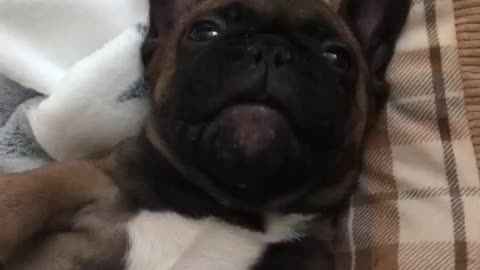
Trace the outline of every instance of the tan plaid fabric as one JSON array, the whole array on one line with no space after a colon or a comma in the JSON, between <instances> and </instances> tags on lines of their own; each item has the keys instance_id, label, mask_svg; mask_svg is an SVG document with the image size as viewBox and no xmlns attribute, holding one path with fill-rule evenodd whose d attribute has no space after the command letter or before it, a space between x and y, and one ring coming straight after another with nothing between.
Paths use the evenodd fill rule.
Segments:
<instances>
[{"instance_id":1,"label":"tan plaid fabric","mask_svg":"<svg viewBox=\"0 0 480 270\"><path fill-rule=\"evenodd\" d=\"M463 78L464 82L465 96L467 108L467 116L469 120L472 133L477 162L480 166L480 0L456 0L454 4L456 19L458 46Z\"/></svg>"},{"instance_id":2,"label":"tan plaid fabric","mask_svg":"<svg viewBox=\"0 0 480 270\"><path fill-rule=\"evenodd\" d=\"M359 190L352 200L350 211L342 221L339 243L338 270L391 270L395 269L416 270L480 270L480 178L476 160L480 155L480 29L473 33L472 25L480 22L480 17L471 17L479 14L479 9L471 10L472 6L480 6L479 0L414 0L407 27L400 42L388 75L392 86L392 97L377 133L370 142L366 156L366 168L360 180ZM456 25L459 32L458 38L464 43L457 43ZM472 134L476 144L474 149ZM477 65L476 70L471 67Z\"/></svg>"}]
</instances>

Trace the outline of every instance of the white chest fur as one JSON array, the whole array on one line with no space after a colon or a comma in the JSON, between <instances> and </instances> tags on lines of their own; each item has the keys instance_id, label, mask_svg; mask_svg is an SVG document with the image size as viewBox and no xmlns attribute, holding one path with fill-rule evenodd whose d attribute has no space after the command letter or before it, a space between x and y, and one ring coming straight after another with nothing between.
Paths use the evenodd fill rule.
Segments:
<instances>
[{"instance_id":1,"label":"white chest fur","mask_svg":"<svg viewBox=\"0 0 480 270\"><path fill-rule=\"evenodd\" d=\"M248 270L270 243L293 239L301 237L305 223L309 221L309 217L297 215L269 218L267 233L254 232L210 218L199 220L188 219L174 213L162 213L142 212L129 222L127 229L130 239L130 248L127 257L127 270Z\"/></svg>"}]
</instances>

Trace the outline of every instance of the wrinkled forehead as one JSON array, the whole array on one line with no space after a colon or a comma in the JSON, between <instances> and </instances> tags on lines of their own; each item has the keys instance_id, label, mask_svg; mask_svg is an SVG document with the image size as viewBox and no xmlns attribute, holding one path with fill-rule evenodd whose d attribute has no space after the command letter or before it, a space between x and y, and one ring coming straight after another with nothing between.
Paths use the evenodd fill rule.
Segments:
<instances>
[{"instance_id":1,"label":"wrinkled forehead","mask_svg":"<svg viewBox=\"0 0 480 270\"><path fill-rule=\"evenodd\" d=\"M242 5L253 10L254 10L260 14L267 16L279 16L283 15L293 19L298 19L322 16L331 16L332 10L325 0L203 0L199 6L200 9L203 6L209 9L227 7L233 5Z\"/></svg>"},{"instance_id":2,"label":"wrinkled forehead","mask_svg":"<svg viewBox=\"0 0 480 270\"><path fill-rule=\"evenodd\" d=\"M297 26L306 22L319 21L328 25L330 29L334 31L337 37L350 44L354 52L355 61L360 65L358 72L367 72L366 64L362 56L362 52L357 41L341 17L338 15L333 6L326 2L328 0L201 0L180 18L180 22L167 43L164 43L157 51L161 53L156 54L155 59L149 69L150 73L155 74L162 74L159 86L167 83L170 77L175 70L175 61L176 51L185 34L197 21L205 17L233 7L240 7L245 8L253 12L256 16L265 20L279 21L295 26ZM159 90L163 87L157 87Z\"/></svg>"},{"instance_id":3,"label":"wrinkled forehead","mask_svg":"<svg viewBox=\"0 0 480 270\"><path fill-rule=\"evenodd\" d=\"M258 17L271 20L280 19L284 22L293 25L300 24L304 22L321 20L327 23L338 32L347 35L345 32L345 26L343 22L335 12L332 6L324 0L204 0L193 10L189 17L192 19L208 15L213 11L232 8L243 8L249 10Z\"/></svg>"}]
</instances>

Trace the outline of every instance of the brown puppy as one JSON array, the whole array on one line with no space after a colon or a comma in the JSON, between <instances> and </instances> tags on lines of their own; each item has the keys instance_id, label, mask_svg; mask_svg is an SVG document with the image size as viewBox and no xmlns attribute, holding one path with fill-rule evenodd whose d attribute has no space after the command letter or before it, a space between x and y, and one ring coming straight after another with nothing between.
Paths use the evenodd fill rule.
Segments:
<instances>
[{"instance_id":1,"label":"brown puppy","mask_svg":"<svg viewBox=\"0 0 480 270\"><path fill-rule=\"evenodd\" d=\"M360 165L363 143L388 93L385 73L397 39L406 19L410 4L409 0L345 0L338 15L321 0L242 0L166 1L152 2L153 33L158 43L149 61L148 77L152 88L152 112L142 135L121 144L107 158L97 161L64 163L21 174L1 176L0 183L0 259L8 270L149 270L184 269L206 270L333 269L332 235L329 222L344 206L354 188Z\"/></svg>"}]
</instances>

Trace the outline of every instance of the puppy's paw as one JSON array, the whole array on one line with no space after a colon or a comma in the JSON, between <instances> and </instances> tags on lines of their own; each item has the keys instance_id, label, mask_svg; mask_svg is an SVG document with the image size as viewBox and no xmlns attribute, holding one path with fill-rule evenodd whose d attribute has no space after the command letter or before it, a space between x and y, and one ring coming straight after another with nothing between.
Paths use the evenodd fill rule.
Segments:
<instances>
[{"instance_id":1,"label":"puppy's paw","mask_svg":"<svg viewBox=\"0 0 480 270\"><path fill-rule=\"evenodd\" d=\"M78 222L98 213L98 209L107 212L117 206L119 198L117 189L103 171L93 164L84 162L76 162L67 164L61 164L23 173L0 176L0 262L4 262L9 260L26 247L31 246L37 242L38 238L50 237L52 235L75 234L82 230L86 232L95 223L84 223L89 225L77 227ZM95 209L88 211L89 215L84 213L85 209Z\"/></svg>"}]
</instances>

